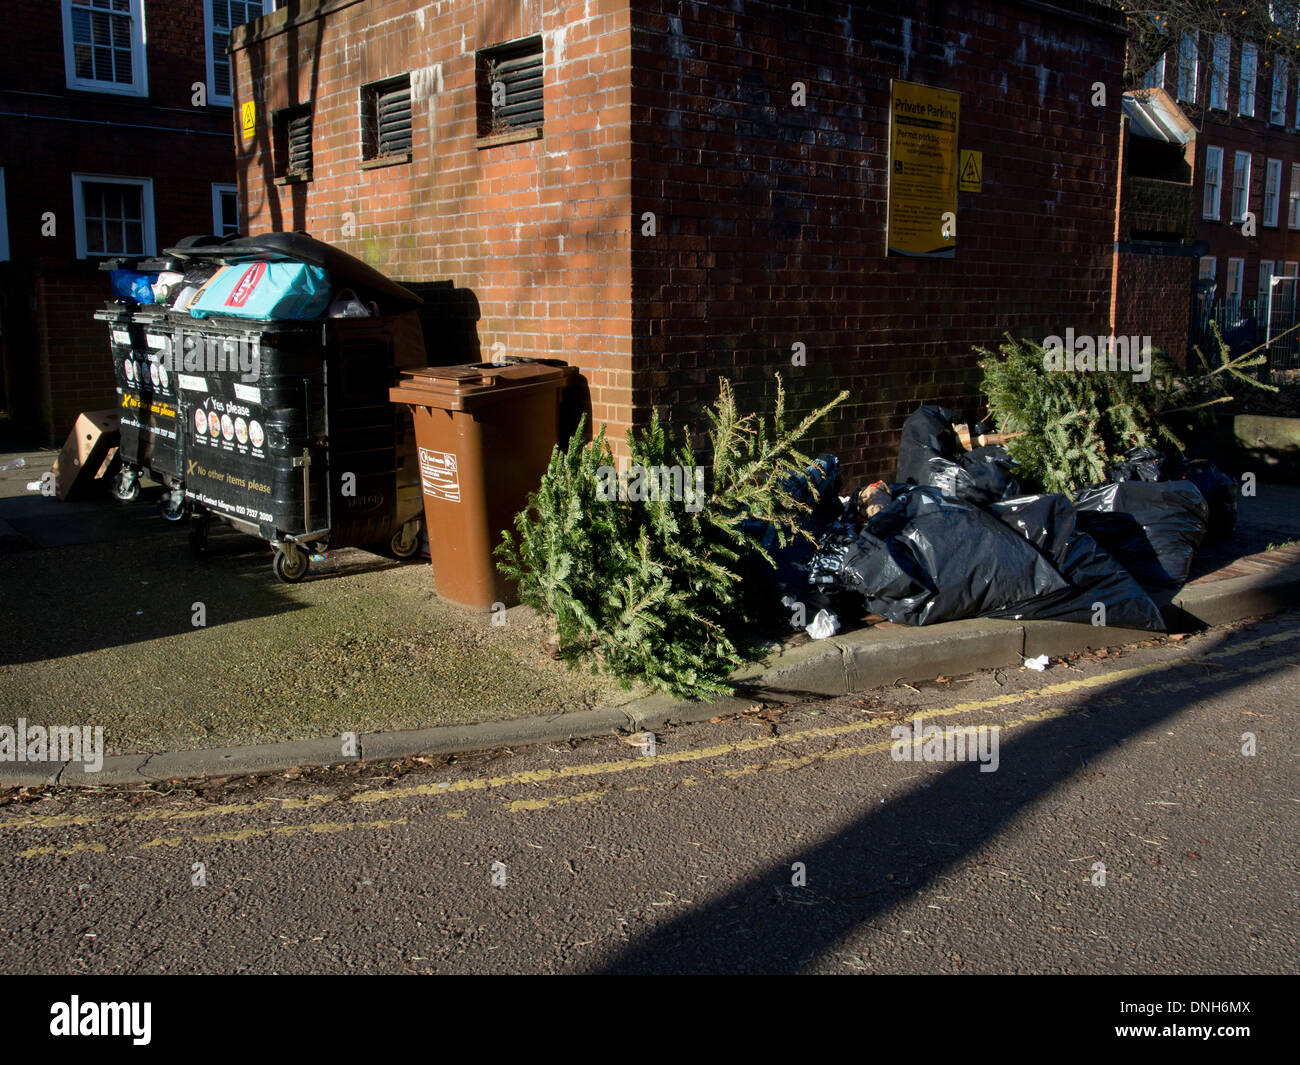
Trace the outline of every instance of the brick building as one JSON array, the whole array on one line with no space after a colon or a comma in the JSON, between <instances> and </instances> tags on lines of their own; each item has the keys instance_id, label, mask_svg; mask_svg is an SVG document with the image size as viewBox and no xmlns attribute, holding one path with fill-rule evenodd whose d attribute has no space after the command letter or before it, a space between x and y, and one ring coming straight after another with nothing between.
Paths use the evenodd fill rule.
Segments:
<instances>
[{"instance_id":1,"label":"brick building","mask_svg":"<svg viewBox=\"0 0 1300 1065\"><path fill-rule=\"evenodd\" d=\"M4 11L10 45L0 56L0 347L3 358L0 398L8 437L56 441L66 434L79 411L114 406L115 394L103 325L92 320L91 313L108 295L108 277L97 269L98 261L113 254L151 253L188 234L238 228L229 62L225 49L229 24L273 8L269 0L208 0L7 0Z\"/></svg>"},{"instance_id":2,"label":"brick building","mask_svg":"<svg viewBox=\"0 0 1300 1065\"><path fill-rule=\"evenodd\" d=\"M637 0L470 0L434 5L415 0L302 0L239 30L231 42L238 110L251 104L251 127L240 143L239 178L251 230L305 229L406 282L445 287L444 318L428 330L434 356L450 362L502 353L560 356L584 372L594 416L617 435L661 405L680 418L714 395L718 374L730 374L751 402L779 369L804 405L846 387L853 397L827 435L854 475L888 472L903 415L922 399L971 408L977 400L976 344L996 342L1002 333L1106 332L1110 321L1124 39L1120 15L1082 0L922 1L904 11L885 3ZM955 255L919 258L886 254L891 78L960 93L960 148L983 152L982 188L958 194ZM1097 81L1115 87L1106 103L1091 102Z\"/></svg>"},{"instance_id":3,"label":"brick building","mask_svg":"<svg viewBox=\"0 0 1300 1065\"><path fill-rule=\"evenodd\" d=\"M1268 315L1289 322L1295 306L1295 282L1269 283L1273 277L1297 276L1300 257L1300 64L1284 55L1273 56L1262 44L1225 33L1213 36L1183 35L1178 46L1146 73L1144 85L1168 92L1196 131L1192 207L1194 239L1201 244L1197 278L1215 287L1200 298L1220 304L1222 318L1255 317L1262 337Z\"/></svg>"},{"instance_id":4,"label":"brick building","mask_svg":"<svg viewBox=\"0 0 1300 1065\"><path fill-rule=\"evenodd\" d=\"M1111 334L1151 338L1151 343L1184 365L1188 354L1189 327L1194 309L1194 286L1203 245L1197 243L1195 204L1197 129L1164 89L1151 88L1125 93L1119 204L1116 216L1115 264L1113 273Z\"/></svg>"}]
</instances>

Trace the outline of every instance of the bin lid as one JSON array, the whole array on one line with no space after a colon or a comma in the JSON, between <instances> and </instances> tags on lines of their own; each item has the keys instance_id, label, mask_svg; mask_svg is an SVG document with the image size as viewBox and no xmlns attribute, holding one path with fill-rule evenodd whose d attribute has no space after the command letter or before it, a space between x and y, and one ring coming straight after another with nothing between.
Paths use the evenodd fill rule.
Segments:
<instances>
[{"instance_id":1,"label":"bin lid","mask_svg":"<svg viewBox=\"0 0 1300 1065\"><path fill-rule=\"evenodd\" d=\"M275 232L252 236L242 236L224 239L200 237L183 240L178 245L165 249L165 254L178 259L207 259L229 264L258 260L267 261L297 261L324 268L338 287L359 287L381 296L413 307L424 302L419 296L361 260L334 246L299 232Z\"/></svg>"},{"instance_id":2,"label":"bin lid","mask_svg":"<svg viewBox=\"0 0 1300 1065\"><path fill-rule=\"evenodd\" d=\"M392 402L450 410L470 410L476 407L517 397L523 392L545 387L564 386L577 372L576 368L562 364L527 361L515 361L505 364L482 363L453 366L434 366L404 369L397 386L389 390Z\"/></svg>"}]
</instances>

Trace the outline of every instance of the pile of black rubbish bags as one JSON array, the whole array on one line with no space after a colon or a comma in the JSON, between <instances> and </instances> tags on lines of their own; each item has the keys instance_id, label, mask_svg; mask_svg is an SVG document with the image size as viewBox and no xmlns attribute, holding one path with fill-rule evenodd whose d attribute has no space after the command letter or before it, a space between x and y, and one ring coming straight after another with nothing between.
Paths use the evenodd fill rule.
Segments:
<instances>
[{"instance_id":1,"label":"pile of black rubbish bags","mask_svg":"<svg viewBox=\"0 0 1300 1065\"><path fill-rule=\"evenodd\" d=\"M904 422L896 483L874 485L843 500L838 459L824 453L791 488L814 508L806 525L817 544L801 538L777 555L781 594L850 619L873 613L895 623L921 625L966 618L1051 619L1164 632L1161 612L1147 591L1184 584L1194 556L1204 539L1231 535L1236 516L1236 482L1206 461L1169 460L1150 448L1134 449L1111 472L1111 482L1077 490L1074 501L1062 494L1021 495L1013 459L1000 445L964 450L953 425L956 414L940 406L924 405Z\"/></svg>"}]
</instances>

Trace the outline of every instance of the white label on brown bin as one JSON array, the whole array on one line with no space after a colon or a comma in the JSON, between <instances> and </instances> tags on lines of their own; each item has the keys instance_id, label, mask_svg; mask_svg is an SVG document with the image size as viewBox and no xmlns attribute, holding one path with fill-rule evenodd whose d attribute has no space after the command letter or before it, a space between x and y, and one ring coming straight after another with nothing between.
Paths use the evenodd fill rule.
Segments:
<instances>
[{"instance_id":1,"label":"white label on brown bin","mask_svg":"<svg viewBox=\"0 0 1300 1065\"><path fill-rule=\"evenodd\" d=\"M451 453L419 448L421 479L424 493L432 498L456 502L461 500L457 457Z\"/></svg>"}]
</instances>

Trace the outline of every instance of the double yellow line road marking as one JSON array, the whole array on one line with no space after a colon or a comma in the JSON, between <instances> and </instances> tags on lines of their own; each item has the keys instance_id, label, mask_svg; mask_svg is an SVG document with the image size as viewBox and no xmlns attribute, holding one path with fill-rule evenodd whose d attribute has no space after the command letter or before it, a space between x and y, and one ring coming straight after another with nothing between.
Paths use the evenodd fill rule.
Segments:
<instances>
[{"instance_id":1,"label":"double yellow line road marking","mask_svg":"<svg viewBox=\"0 0 1300 1065\"><path fill-rule=\"evenodd\" d=\"M106 822L122 826L318 809L329 805L376 804L423 797L440 797L593 778L645 773L671 765L684 765L818 741L837 740L850 735L891 727L900 719L875 717L847 724L812 728L703 747L609 761L364 791L344 796L317 793L306 797L275 797L203 807L145 810L123 813L35 816L8 815L0 819L0 831L94 827ZM1263 637L1200 654L1190 653L1171 660L1136 666L942 707L905 709L904 719L921 713L927 720L996 711L1003 707L1075 696L1199 664L1209 665L1300 640L1300 631ZM650 791L795 769L817 762L874 754L891 748L892 738L711 770L704 778L691 776L624 787L624 791ZM197 843L240 842L252 839L385 828L408 823L405 817L390 820L317 822L155 838L137 846L139 851ZM502 808L508 813L526 813L600 800L609 787L574 794L564 793L505 802ZM20 852L21 857L107 851L104 843L82 842L65 847L35 846ZM1264 673L1279 667L1275 658L1251 664L1216 668L1215 679ZM1005 731L1068 714L1066 709L1054 707L997 723ZM1202 676L1169 680L1145 690L1147 696L1201 687ZM438 816L455 821L466 818L467 809L443 810ZM1113 697L1106 704L1123 702Z\"/></svg>"}]
</instances>

